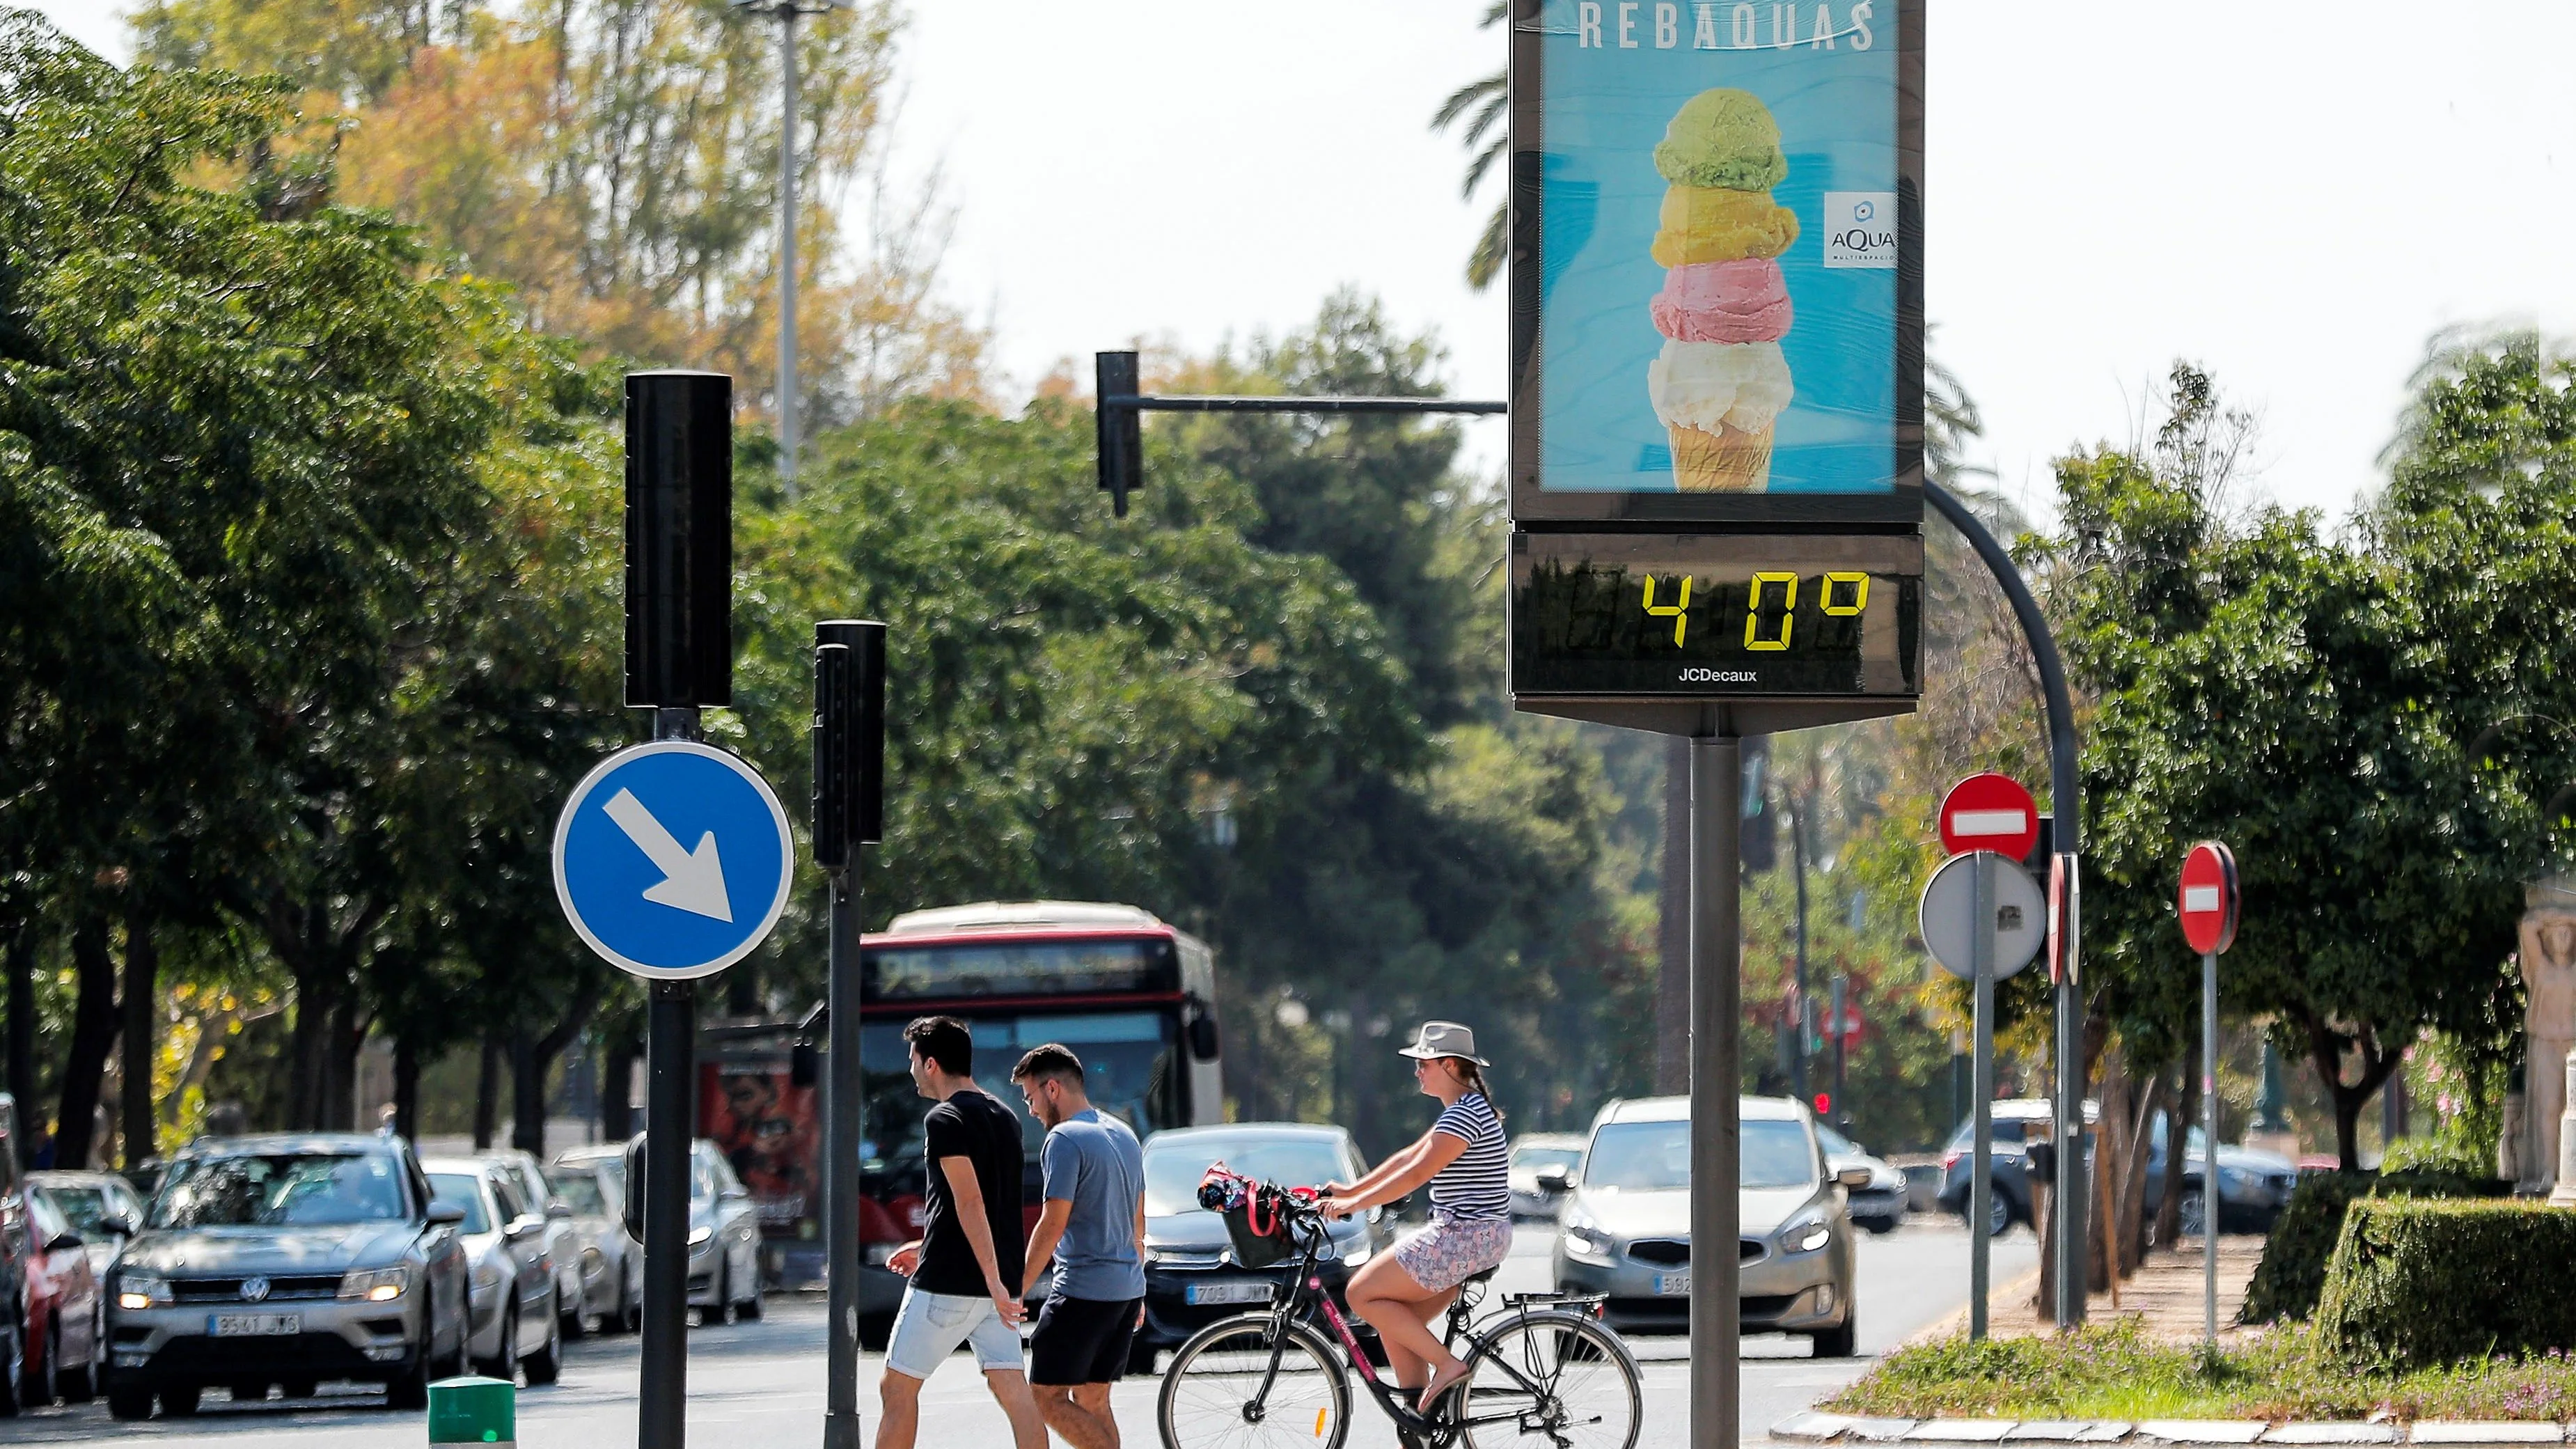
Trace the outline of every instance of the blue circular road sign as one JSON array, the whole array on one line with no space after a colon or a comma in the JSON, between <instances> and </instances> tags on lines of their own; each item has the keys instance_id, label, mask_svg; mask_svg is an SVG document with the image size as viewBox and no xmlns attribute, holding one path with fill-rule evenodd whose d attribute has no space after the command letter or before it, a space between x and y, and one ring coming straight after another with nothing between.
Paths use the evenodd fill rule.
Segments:
<instances>
[{"instance_id":1,"label":"blue circular road sign","mask_svg":"<svg viewBox=\"0 0 2576 1449\"><path fill-rule=\"evenodd\" d=\"M710 975L740 960L765 939L781 916L793 878L793 842L787 815L768 783L751 766L732 754L692 741L659 741L622 750L596 766L575 790L558 820L553 853L554 880L566 916L580 937L600 956L630 973L652 979L687 979Z\"/></svg>"}]
</instances>

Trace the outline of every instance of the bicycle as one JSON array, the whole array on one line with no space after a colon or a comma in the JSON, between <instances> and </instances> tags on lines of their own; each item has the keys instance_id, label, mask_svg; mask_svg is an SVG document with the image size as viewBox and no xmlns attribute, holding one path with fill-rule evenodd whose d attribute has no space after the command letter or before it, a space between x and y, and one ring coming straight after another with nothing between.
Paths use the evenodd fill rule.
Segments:
<instances>
[{"instance_id":1,"label":"bicycle","mask_svg":"<svg viewBox=\"0 0 2576 1449\"><path fill-rule=\"evenodd\" d=\"M1342 1448L1352 1399L1344 1364L1359 1376L1406 1446L1548 1446L1552 1449L1633 1449L1642 1424L1639 1368L1621 1340L1595 1317L1601 1295L1546 1293L1505 1295L1503 1308L1477 1323L1473 1316L1494 1269L1470 1277L1449 1309L1443 1342L1471 1371L1424 1416L1406 1401L1406 1391L1380 1379L1315 1269L1327 1236L1322 1213L1306 1202L1285 1205L1283 1231L1293 1234L1300 1250L1296 1272L1268 1310L1233 1315L1202 1328L1176 1350L1159 1394L1158 1424L1164 1449ZM1343 1363L1314 1321L1319 1313L1341 1347Z\"/></svg>"}]
</instances>

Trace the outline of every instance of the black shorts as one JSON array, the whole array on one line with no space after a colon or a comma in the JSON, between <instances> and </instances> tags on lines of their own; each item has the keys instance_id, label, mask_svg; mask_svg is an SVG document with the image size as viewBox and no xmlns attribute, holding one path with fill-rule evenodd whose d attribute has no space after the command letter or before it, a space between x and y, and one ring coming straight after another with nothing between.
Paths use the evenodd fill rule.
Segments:
<instances>
[{"instance_id":1,"label":"black shorts","mask_svg":"<svg viewBox=\"0 0 2576 1449\"><path fill-rule=\"evenodd\" d=\"M1062 1387L1116 1382L1125 1375L1141 1299L1106 1301L1051 1295L1041 1307L1031 1339L1029 1381L1034 1385Z\"/></svg>"}]
</instances>

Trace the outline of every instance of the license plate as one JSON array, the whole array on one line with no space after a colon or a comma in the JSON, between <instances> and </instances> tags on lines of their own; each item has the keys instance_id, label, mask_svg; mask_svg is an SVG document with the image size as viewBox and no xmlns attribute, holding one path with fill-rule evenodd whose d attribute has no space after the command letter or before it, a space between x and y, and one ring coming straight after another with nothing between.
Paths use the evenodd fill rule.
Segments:
<instances>
[{"instance_id":1,"label":"license plate","mask_svg":"<svg viewBox=\"0 0 2576 1449\"><path fill-rule=\"evenodd\" d=\"M1655 1280L1655 1292L1662 1296L1686 1296L1690 1293L1691 1275L1687 1272L1657 1274Z\"/></svg>"},{"instance_id":2,"label":"license plate","mask_svg":"<svg viewBox=\"0 0 2576 1449\"><path fill-rule=\"evenodd\" d=\"M208 1331L212 1336L224 1337L291 1336L301 1333L301 1316L293 1314L210 1314Z\"/></svg>"},{"instance_id":3,"label":"license plate","mask_svg":"<svg viewBox=\"0 0 2576 1449\"><path fill-rule=\"evenodd\" d=\"M1194 1305L1219 1305L1269 1302L1272 1295L1272 1284L1258 1280L1235 1280L1189 1284L1185 1290L1185 1302Z\"/></svg>"}]
</instances>

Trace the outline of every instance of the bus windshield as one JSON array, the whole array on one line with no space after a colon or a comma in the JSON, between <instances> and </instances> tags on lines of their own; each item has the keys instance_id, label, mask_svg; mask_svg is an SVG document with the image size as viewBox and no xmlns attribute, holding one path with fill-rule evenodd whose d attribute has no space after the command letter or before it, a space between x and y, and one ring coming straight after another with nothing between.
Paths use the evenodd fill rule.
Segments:
<instances>
[{"instance_id":1,"label":"bus windshield","mask_svg":"<svg viewBox=\"0 0 2576 1449\"><path fill-rule=\"evenodd\" d=\"M1089 1098L1095 1107L1126 1122L1140 1137L1180 1123L1180 1062L1174 1013L1150 1011L1039 1013L1003 1016L964 1015L974 1041L973 1074L977 1082L1021 1117L1029 1170L1034 1172L1044 1131L1027 1113L1019 1092L1009 1081L1010 1070L1026 1050L1049 1041L1067 1046L1083 1061ZM932 1104L918 1095L909 1074L909 1051L901 1036L902 1021L869 1021L862 1030L865 1101L861 1155L864 1174L917 1175L923 1168L922 1118Z\"/></svg>"}]
</instances>

